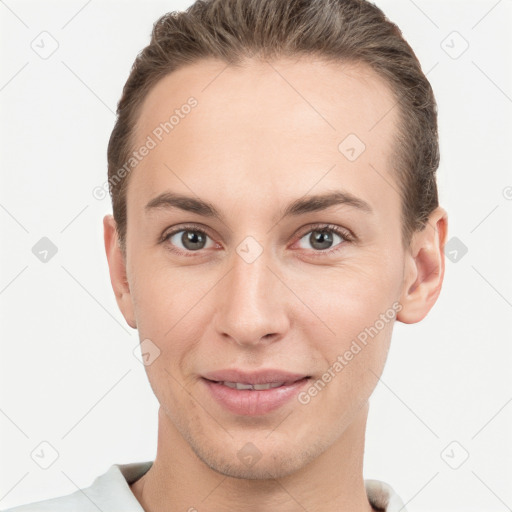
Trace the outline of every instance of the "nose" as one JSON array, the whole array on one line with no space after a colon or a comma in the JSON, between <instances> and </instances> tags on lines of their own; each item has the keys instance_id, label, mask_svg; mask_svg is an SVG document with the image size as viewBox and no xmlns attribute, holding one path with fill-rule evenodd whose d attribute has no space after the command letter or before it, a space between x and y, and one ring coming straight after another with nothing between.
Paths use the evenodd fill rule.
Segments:
<instances>
[{"instance_id":1,"label":"nose","mask_svg":"<svg viewBox=\"0 0 512 512\"><path fill-rule=\"evenodd\" d=\"M289 328L290 308L291 300L277 274L275 267L264 252L254 261L248 262L237 253L233 253L232 264L228 273L221 281L217 287L215 323L216 331L223 337L241 346L252 347L274 343L283 337Z\"/></svg>"}]
</instances>

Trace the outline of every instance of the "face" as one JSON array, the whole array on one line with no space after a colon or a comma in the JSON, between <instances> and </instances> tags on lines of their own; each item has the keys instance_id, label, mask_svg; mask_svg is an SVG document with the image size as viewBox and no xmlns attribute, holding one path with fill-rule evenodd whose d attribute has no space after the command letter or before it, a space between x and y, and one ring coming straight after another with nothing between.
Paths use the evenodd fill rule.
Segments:
<instances>
[{"instance_id":1,"label":"face","mask_svg":"<svg viewBox=\"0 0 512 512\"><path fill-rule=\"evenodd\" d=\"M129 289L121 304L123 314L151 350L146 371L166 422L180 433L198 457L211 468L227 475L248 478L278 477L296 471L337 443L368 399L382 373L406 276L405 253L401 243L401 209L390 161L397 114L391 92L379 77L363 65L337 65L303 59L268 62L251 61L237 68L209 59L178 70L160 81L145 100L136 133L137 149L150 139L156 143L131 173L127 196L127 245L126 272ZM279 386L271 389L233 389L233 382ZM177 116L167 134L162 126L174 112ZM261 457L257 464L248 464L244 453Z\"/></svg>"}]
</instances>

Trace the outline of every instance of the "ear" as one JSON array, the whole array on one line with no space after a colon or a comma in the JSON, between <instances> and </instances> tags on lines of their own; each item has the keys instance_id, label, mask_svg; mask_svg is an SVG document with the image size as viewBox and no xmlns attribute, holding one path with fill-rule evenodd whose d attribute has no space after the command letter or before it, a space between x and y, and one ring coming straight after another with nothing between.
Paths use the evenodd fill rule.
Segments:
<instances>
[{"instance_id":1,"label":"ear","mask_svg":"<svg viewBox=\"0 0 512 512\"><path fill-rule=\"evenodd\" d=\"M136 329L136 324L133 304L126 271L126 262L119 245L116 223L112 215L106 215L103 220L105 249L108 262L111 283L116 299L119 308L129 326Z\"/></svg>"},{"instance_id":2,"label":"ear","mask_svg":"<svg viewBox=\"0 0 512 512\"><path fill-rule=\"evenodd\" d=\"M426 316L435 303L440 293L444 276L445 264L444 246L446 239L448 223L447 214L443 208L437 207L431 214L425 227L420 231L414 232L409 249L406 253L404 271L404 279L401 297L400 301L403 307L397 315L397 320L407 324L419 322Z\"/></svg>"}]
</instances>

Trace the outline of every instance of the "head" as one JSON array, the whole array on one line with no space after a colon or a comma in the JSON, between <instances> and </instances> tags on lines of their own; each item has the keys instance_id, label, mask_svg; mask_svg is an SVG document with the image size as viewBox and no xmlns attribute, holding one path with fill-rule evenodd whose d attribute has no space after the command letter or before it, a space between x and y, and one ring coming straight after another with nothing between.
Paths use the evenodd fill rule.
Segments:
<instances>
[{"instance_id":1,"label":"head","mask_svg":"<svg viewBox=\"0 0 512 512\"><path fill-rule=\"evenodd\" d=\"M439 162L436 106L432 90L414 53L399 31L378 8L366 1L199 0L184 12L167 14L155 23L150 44L137 56L118 106L118 117L108 146L108 169L114 216L104 217L105 241L113 288L126 321L159 354L146 368L149 380L160 404L163 418L179 432L195 454L212 469L228 475L249 478L285 475L306 465L336 443L366 405L385 364L394 322L417 323L428 313L438 297L444 273L443 249L447 224L446 212L439 207L435 175ZM275 410L261 415L237 415L211 400L205 376L223 369L278 369L308 377L298 397ZM237 454L250 440L263 456L257 465L246 466Z\"/></svg>"}]
</instances>

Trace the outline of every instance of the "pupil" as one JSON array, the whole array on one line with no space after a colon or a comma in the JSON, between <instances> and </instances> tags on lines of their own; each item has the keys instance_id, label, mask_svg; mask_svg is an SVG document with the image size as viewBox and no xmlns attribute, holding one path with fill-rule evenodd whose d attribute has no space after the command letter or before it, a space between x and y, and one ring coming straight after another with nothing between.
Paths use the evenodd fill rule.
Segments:
<instances>
[{"instance_id":1,"label":"pupil","mask_svg":"<svg viewBox=\"0 0 512 512\"><path fill-rule=\"evenodd\" d=\"M196 250L200 249L204 246L205 238L203 234L198 232L189 231L185 231L182 237L182 242L184 246L188 249L192 250Z\"/></svg>"},{"instance_id":2,"label":"pupil","mask_svg":"<svg viewBox=\"0 0 512 512\"><path fill-rule=\"evenodd\" d=\"M331 233L327 232L317 231L313 231L310 237L310 241L312 246L319 249L325 249L329 248L333 241Z\"/></svg>"}]
</instances>

